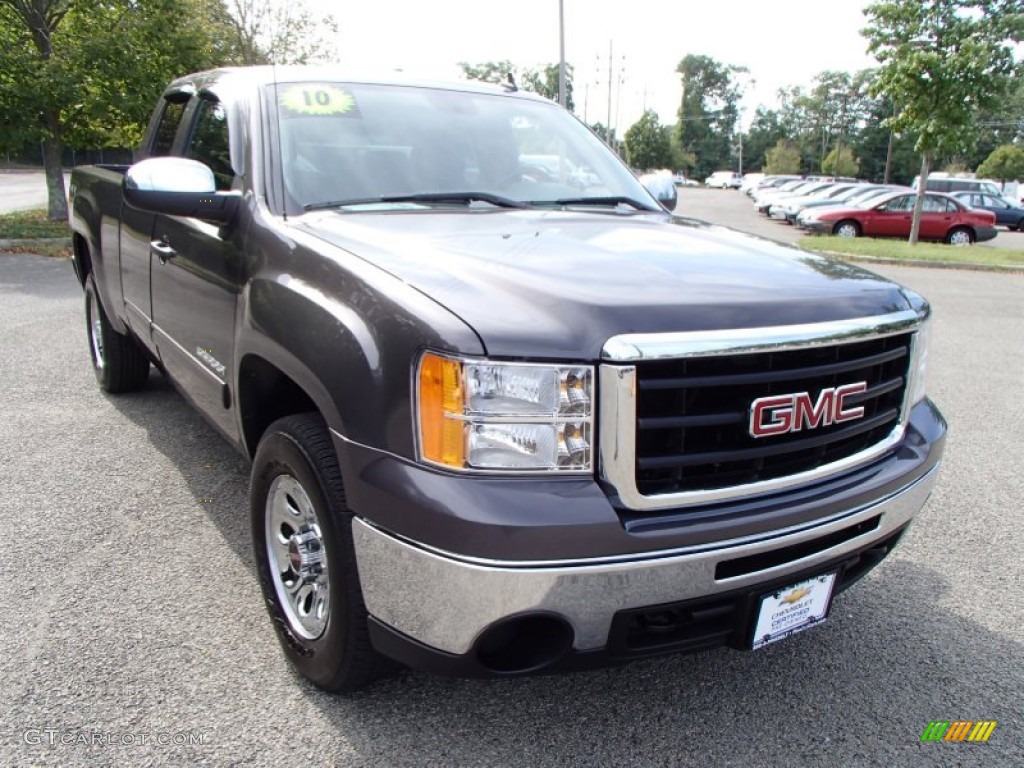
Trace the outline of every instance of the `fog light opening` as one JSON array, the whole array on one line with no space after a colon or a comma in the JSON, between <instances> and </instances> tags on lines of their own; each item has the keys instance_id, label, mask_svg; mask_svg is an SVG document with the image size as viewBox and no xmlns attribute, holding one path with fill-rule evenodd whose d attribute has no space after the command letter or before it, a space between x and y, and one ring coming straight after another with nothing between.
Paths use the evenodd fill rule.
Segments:
<instances>
[{"instance_id":1,"label":"fog light opening","mask_svg":"<svg viewBox=\"0 0 1024 768\"><path fill-rule=\"evenodd\" d=\"M476 643L476 653L481 664L492 672L508 674L523 674L535 672L552 665L562 658L571 647L573 632L568 623L558 616L533 614L510 618L488 628Z\"/></svg>"}]
</instances>

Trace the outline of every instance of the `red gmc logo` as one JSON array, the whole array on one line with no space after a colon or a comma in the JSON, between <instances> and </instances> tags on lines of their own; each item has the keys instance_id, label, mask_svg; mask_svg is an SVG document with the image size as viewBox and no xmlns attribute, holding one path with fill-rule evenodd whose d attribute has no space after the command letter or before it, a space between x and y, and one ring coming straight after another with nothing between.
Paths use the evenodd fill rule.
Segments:
<instances>
[{"instance_id":1,"label":"red gmc logo","mask_svg":"<svg viewBox=\"0 0 1024 768\"><path fill-rule=\"evenodd\" d=\"M754 438L758 438L800 431L858 419L864 415L864 406L846 407L845 400L848 396L865 392L867 388L866 381L822 390L816 402L812 401L810 395L806 392L760 398L752 402L749 431Z\"/></svg>"}]
</instances>

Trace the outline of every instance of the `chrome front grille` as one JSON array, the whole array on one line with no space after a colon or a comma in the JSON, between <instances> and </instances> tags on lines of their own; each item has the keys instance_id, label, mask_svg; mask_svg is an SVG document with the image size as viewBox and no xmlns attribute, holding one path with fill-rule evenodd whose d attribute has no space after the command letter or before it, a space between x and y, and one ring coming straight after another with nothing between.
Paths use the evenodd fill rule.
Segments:
<instances>
[{"instance_id":1,"label":"chrome front grille","mask_svg":"<svg viewBox=\"0 0 1024 768\"><path fill-rule=\"evenodd\" d=\"M768 492L817 479L864 464L889 450L902 437L916 329L923 315L910 311L875 318L816 325L687 334L615 337L606 347L606 359L616 354L627 359L602 365L601 474L629 509L678 507ZM864 410L859 418L765 437L751 436L751 406L759 398L800 394L813 403L822 391L854 383L865 383L865 392L848 396L847 406Z\"/></svg>"},{"instance_id":2,"label":"chrome front grille","mask_svg":"<svg viewBox=\"0 0 1024 768\"><path fill-rule=\"evenodd\" d=\"M768 480L818 468L860 452L883 440L897 426L906 390L911 334L904 334L851 344L723 357L641 362L637 366L636 486L643 495L723 488ZM848 404L864 409L864 416L855 420L755 439L750 432L750 404L758 398L791 393L808 393L813 400L824 390L855 382L866 382L868 391L849 398Z\"/></svg>"}]
</instances>

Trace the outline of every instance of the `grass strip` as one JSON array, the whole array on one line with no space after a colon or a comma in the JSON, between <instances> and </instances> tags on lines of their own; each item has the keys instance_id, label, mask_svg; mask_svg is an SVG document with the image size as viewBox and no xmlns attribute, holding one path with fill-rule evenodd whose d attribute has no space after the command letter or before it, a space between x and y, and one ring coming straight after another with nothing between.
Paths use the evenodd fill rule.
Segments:
<instances>
[{"instance_id":1,"label":"grass strip","mask_svg":"<svg viewBox=\"0 0 1024 768\"><path fill-rule=\"evenodd\" d=\"M799 241L800 247L809 251L853 257L860 257L912 262L926 262L983 266L1024 267L1024 251L988 246L954 246L923 242L911 247L906 241L895 239L847 238L832 236L806 236Z\"/></svg>"},{"instance_id":2,"label":"grass strip","mask_svg":"<svg viewBox=\"0 0 1024 768\"><path fill-rule=\"evenodd\" d=\"M70 230L67 220L53 221L47 219L47 213L45 208L0 214L0 240L36 239L55 238L70 238Z\"/></svg>"}]
</instances>

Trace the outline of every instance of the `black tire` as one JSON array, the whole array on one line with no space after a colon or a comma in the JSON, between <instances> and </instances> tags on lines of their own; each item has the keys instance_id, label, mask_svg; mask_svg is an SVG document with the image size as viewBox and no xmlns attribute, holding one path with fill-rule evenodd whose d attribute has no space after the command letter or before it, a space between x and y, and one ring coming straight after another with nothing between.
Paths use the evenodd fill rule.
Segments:
<instances>
[{"instance_id":1,"label":"black tire","mask_svg":"<svg viewBox=\"0 0 1024 768\"><path fill-rule=\"evenodd\" d=\"M1019 232L1024 232L1024 218L1021 218L1017 223L1015 229Z\"/></svg>"},{"instance_id":2,"label":"black tire","mask_svg":"<svg viewBox=\"0 0 1024 768\"><path fill-rule=\"evenodd\" d=\"M144 386L148 378L150 362L144 351L134 338L117 332L111 325L99 298L94 278L91 273L86 277L85 290L85 302L86 324L90 355L97 382L103 390L109 393L121 393L135 391Z\"/></svg>"},{"instance_id":3,"label":"black tire","mask_svg":"<svg viewBox=\"0 0 1024 768\"><path fill-rule=\"evenodd\" d=\"M955 227L945 236L945 243L951 245L971 245L975 243L976 237L974 231L966 227Z\"/></svg>"},{"instance_id":4,"label":"black tire","mask_svg":"<svg viewBox=\"0 0 1024 768\"><path fill-rule=\"evenodd\" d=\"M832 232L834 235L848 237L859 237L862 232L860 224L854 220L843 220L834 225Z\"/></svg>"},{"instance_id":5,"label":"black tire","mask_svg":"<svg viewBox=\"0 0 1024 768\"><path fill-rule=\"evenodd\" d=\"M368 633L368 615L362 596L352 539L352 512L348 509L341 473L327 427L318 413L308 413L284 417L270 425L261 439L253 462L250 501L255 560L265 604L287 658L301 675L320 688L332 692L350 692L370 682L388 669L391 664L372 649ZM287 578L294 584L302 582L297 571L278 568L268 542L268 527L272 527L290 554L295 551L294 537L313 528L299 525L290 538L271 508L271 500L280 499L281 487L295 489L289 478L294 479L307 499L286 494L284 498L298 509L308 501L315 515L317 540L313 552L324 551L323 581L328 587L322 630L315 636L308 629L318 621L307 604L304 618L287 594Z\"/></svg>"}]
</instances>

